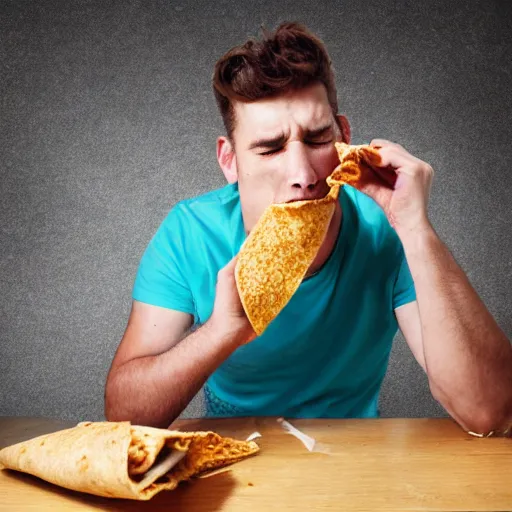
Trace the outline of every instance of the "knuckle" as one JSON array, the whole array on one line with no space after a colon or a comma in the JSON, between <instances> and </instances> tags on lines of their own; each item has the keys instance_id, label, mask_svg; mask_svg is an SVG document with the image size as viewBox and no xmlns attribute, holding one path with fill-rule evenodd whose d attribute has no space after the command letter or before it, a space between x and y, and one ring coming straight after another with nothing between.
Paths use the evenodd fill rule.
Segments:
<instances>
[{"instance_id":1,"label":"knuckle","mask_svg":"<svg viewBox=\"0 0 512 512\"><path fill-rule=\"evenodd\" d=\"M423 166L423 172L428 175L432 175L434 174L434 170L433 169L429 164L425 163Z\"/></svg>"}]
</instances>

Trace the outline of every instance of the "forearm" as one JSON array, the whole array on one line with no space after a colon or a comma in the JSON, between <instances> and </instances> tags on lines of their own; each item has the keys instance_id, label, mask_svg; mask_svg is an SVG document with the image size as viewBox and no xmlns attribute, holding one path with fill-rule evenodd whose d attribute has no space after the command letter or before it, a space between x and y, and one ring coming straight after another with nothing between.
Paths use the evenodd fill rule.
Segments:
<instances>
[{"instance_id":1,"label":"forearm","mask_svg":"<svg viewBox=\"0 0 512 512\"><path fill-rule=\"evenodd\" d=\"M421 322L424 354L429 381L434 395L460 424L469 430L482 431L504 428L512 419L512 346L472 287L467 277L431 227L427 226L424 230L401 236L409 266L415 285Z\"/></svg>"},{"instance_id":2,"label":"forearm","mask_svg":"<svg viewBox=\"0 0 512 512\"><path fill-rule=\"evenodd\" d=\"M207 323L166 352L158 355L139 358L129 361L113 371L107 383L105 400L107 418L111 421L129 420L133 423L165 428L177 417L193 398L210 375L240 344L236 335L225 333L219 329L211 322Z\"/></svg>"}]
</instances>

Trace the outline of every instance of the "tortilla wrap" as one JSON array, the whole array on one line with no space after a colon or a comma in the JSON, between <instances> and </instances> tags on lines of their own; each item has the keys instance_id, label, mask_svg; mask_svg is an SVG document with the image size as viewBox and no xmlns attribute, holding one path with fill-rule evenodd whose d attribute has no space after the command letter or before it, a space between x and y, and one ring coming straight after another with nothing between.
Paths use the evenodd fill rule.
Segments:
<instances>
[{"instance_id":1,"label":"tortilla wrap","mask_svg":"<svg viewBox=\"0 0 512 512\"><path fill-rule=\"evenodd\" d=\"M327 196L321 199L281 204L270 204L240 249L235 270L235 277L240 298L247 316L256 334L261 335L272 321L287 304L301 283L323 242L334 212L340 186L347 184L362 190L368 183L393 188L396 180L396 174L391 169L380 167L381 157L378 151L369 145L353 145L337 142L335 144L340 163L326 180L331 189Z\"/></svg>"},{"instance_id":2,"label":"tortilla wrap","mask_svg":"<svg viewBox=\"0 0 512 512\"><path fill-rule=\"evenodd\" d=\"M390 188L394 187L397 178L396 174L392 169L385 167L381 167L381 157L378 151L373 147L369 145L351 145L344 143L336 142L335 146L338 152L340 163L327 179L326 181L329 186L348 184L358 189L362 189L368 184L373 183Z\"/></svg>"},{"instance_id":3,"label":"tortilla wrap","mask_svg":"<svg viewBox=\"0 0 512 512\"><path fill-rule=\"evenodd\" d=\"M184 432L140 426L133 426L127 422L85 422L72 428L41 436L0 450L0 467L25 472L65 488L106 497L148 500L160 491L175 489L179 483L203 472L228 465L258 452L259 448L255 441L246 442L223 437L213 432Z\"/></svg>"},{"instance_id":4,"label":"tortilla wrap","mask_svg":"<svg viewBox=\"0 0 512 512\"><path fill-rule=\"evenodd\" d=\"M264 212L242 246L238 256L235 272L235 279L243 307L252 326L257 335L261 335L271 322L287 304L299 286L322 245L332 218L338 198L339 186L333 186L328 195L321 199L279 204L271 204Z\"/></svg>"}]
</instances>

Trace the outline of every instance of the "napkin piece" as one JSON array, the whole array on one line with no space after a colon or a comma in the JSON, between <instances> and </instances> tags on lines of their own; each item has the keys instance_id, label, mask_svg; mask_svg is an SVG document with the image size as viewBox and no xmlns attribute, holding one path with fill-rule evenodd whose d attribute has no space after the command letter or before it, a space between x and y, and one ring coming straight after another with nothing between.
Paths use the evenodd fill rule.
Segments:
<instances>
[{"instance_id":1,"label":"napkin piece","mask_svg":"<svg viewBox=\"0 0 512 512\"><path fill-rule=\"evenodd\" d=\"M277 421L286 432L287 433L292 435L301 441L308 451L311 452L330 454L331 450L329 446L318 442L313 438L309 436L295 427L290 423L283 418L278 418Z\"/></svg>"}]
</instances>

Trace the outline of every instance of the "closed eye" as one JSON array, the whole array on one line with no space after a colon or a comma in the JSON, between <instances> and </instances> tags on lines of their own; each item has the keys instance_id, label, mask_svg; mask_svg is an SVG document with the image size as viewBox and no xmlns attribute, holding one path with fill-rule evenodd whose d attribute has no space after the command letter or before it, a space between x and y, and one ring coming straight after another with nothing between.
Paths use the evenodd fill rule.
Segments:
<instances>
[{"instance_id":1,"label":"closed eye","mask_svg":"<svg viewBox=\"0 0 512 512\"><path fill-rule=\"evenodd\" d=\"M330 144L334 141L331 140L327 140L329 141L316 142L310 141L306 141L306 144L314 146L318 146Z\"/></svg>"},{"instance_id":2,"label":"closed eye","mask_svg":"<svg viewBox=\"0 0 512 512\"><path fill-rule=\"evenodd\" d=\"M262 153L259 153L259 155L264 156L266 156L274 154L282 150L283 149L282 147L280 148L273 149Z\"/></svg>"},{"instance_id":3,"label":"closed eye","mask_svg":"<svg viewBox=\"0 0 512 512\"><path fill-rule=\"evenodd\" d=\"M325 145L330 144L332 143L332 139L327 141L318 142L310 141L305 141L306 144L312 146L321 146ZM258 154L261 156L268 156L277 153L283 149L282 147L274 149L261 153Z\"/></svg>"}]
</instances>

